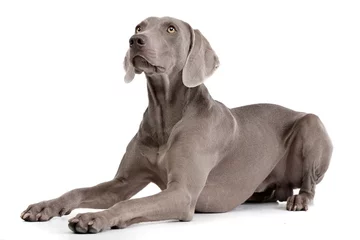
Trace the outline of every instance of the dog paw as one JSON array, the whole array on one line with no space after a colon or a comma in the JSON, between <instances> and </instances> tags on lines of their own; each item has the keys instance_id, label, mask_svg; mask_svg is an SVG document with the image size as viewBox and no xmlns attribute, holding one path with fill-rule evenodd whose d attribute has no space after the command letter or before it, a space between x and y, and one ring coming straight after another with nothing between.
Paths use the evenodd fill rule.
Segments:
<instances>
[{"instance_id":1,"label":"dog paw","mask_svg":"<svg viewBox=\"0 0 360 240\"><path fill-rule=\"evenodd\" d=\"M42 221L47 221L56 216L61 216L70 214L71 210L71 209L63 207L58 203L54 200L49 200L51 201L45 201L34 204L29 205L26 210L22 212L20 217L24 220L27 221L31 222Z\"/></svg>"},{"instance_id":2,"label":"dog paw","mask_svg":"<svg viewBox=\"0 0 360 240\"><path fill-rule=\"evenodd\" d=\"M73 218L69 220L69 224L68 225L71 230L75 233L98 233L106 229L111 228L109 227L108 226L108 221L107 219L102 212L96 212L94 213L87 213L79 214Z\"/></svg>"},{"instance_id":3,"label":"dog paw","mask_svg":"<svg viewBox=\"0 0 360 240\"><path fill-rule=\"evenodd\" d=\"M310 198L305 194L298 194L300 195L295 195L291 196L287 199L287 203L286 208L288 211L307 211L310 202Z\"/></svg>"}]
</instances>

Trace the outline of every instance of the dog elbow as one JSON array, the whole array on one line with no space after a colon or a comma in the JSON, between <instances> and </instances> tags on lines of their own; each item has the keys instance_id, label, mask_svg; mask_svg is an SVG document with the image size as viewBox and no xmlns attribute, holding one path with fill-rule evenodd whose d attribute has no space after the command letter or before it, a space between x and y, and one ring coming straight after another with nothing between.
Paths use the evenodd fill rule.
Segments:
<instances>
[{"instance_id":1,"label":"dog elbow","mask_svg":"<svg viewBox=\"0 0 360 240\"><path fill-rule=\"evenodd\" d=\"M194 208L191 206L193 205L190 197L188 196L184 196L184 198L180 206L179 213L179 220L182 221L191 221L193 218L194 212Z\"/></svg>"},{"instance_id":2,"label":"dog elbow","mask_svg":"<svg viewBox=\"0 0 360 240\"><path fill-rule=\"evenodd\" d=\"M180 221L190 221L193 219L194 211L194 205L192 197L188 191L184 190L178 190L177 196L175 198L173 202L174 203L177 214L177 219Z\"/></svg>"}]
</instances>

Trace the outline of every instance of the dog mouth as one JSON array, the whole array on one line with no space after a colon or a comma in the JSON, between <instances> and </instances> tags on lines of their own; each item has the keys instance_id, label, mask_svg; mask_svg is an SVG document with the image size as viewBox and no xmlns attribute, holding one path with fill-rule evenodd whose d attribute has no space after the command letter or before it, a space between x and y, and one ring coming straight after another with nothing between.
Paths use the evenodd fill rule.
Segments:
<instances>
[{"instance_id":1,"label":"dog mouth","mask_svg":"<svg viewBox=\"0 0 360 240\"><path fill-rule=\"evenodd\" d=\"M133 66L134 66L137 73L139 73L144 72L148 74L157 73L161 73L165 72L165 68L160 66L155 65L153 64L144 57L140 55L137 55L133 57L132 62Z\"/></svg>"}]
</instances>

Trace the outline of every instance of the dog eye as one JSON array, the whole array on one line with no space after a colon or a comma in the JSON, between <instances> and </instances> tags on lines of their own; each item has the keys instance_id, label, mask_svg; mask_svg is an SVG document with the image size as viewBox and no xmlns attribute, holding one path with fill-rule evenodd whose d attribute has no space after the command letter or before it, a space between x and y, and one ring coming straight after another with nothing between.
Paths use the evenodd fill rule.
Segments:
<instances>
[{"instance_id":1,"label":"dog eye","mask_svg":"<svg viewBox=\"0 0 360 240\"><path fill-rule=\"evenodd\" d=\"M135 32L138 33L141 31L141 27L139 25L138 27L137 25L136 30Z\"/></svg>"},{"instance_id":2,"label":"dog eye","mask_svg":"<svg viewBox=\"0 0 360 240\"><path fill-rule=\"evenodd\" d=\"M169 26L167 30L168 33L175 33L176 31L176 30L174 26Z\"/></svg>"}]
</instances>

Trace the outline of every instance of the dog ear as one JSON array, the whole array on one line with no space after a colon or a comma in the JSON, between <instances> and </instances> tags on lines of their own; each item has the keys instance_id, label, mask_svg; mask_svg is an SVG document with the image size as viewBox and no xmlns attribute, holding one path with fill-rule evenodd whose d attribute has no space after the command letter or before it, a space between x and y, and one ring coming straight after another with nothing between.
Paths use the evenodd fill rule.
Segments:
<instances>
[{"instance_id":1,"label":"dog ear","mask_svg":"<svg viewBox=\"0 0 360 240\"><path fill-rule=\"evenodd\" d=\"M135 75L135 69L131 62L130 61L130 51L128 50L125 56L124 63L123 63L126 74L124 78L125 83L129 83L134 79Z\"/></svg>"},{"instance_id":2,"label":"dog ear","mask_svg":"<svg viewBox=\"0 0 360 240\"><path fill-rule=\"evenodd\" d=\"M199 30L194 30L190 27L191 36L191 40L189 53L183 70L182 77L184 85L190 88L195 87L203 83L208 77L212 75L215 70L219 67L219 60L216 54L205 37L201 33Z\"/></svg>"}]
</instances>

